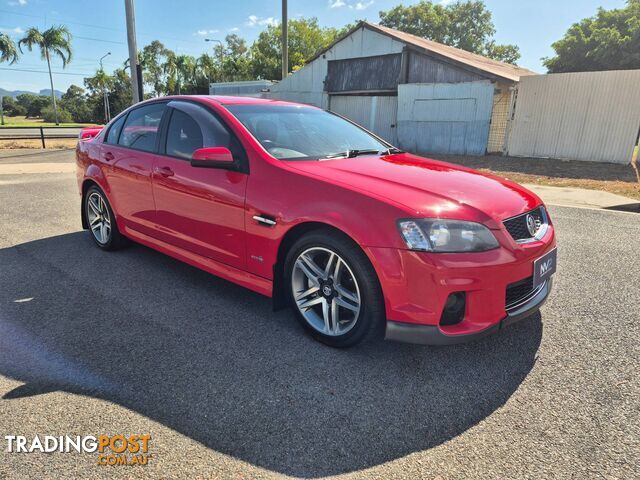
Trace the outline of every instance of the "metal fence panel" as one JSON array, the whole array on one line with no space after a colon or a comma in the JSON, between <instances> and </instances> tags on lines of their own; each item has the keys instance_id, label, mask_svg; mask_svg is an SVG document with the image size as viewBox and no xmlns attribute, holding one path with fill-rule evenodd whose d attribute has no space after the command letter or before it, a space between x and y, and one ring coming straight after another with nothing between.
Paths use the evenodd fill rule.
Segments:
<instances>
[{"instance_id":1,"label":"metal fence panel","mask_svg":"<svg viewBox=\"0 0 640 480\"><path fill-rule=\"evenodd\" d=\"M399 85L398 96L398 141L401 148L408 150L429 153L484 155L486 151L493 100L494 86L489 80L456 84L411 84Z\"/></svg>"},{"instance_id":2,"label":"metal fence panel","mask_svg":"<svg viewBox=\"0 0 640 480\"><path fill-rule=\"evenodd\" d=\"M340 96L332 95L330 102L330 110L346 117L374 133L394 145L397 143L396 130L398 101L398 97L394 96Z\"/></svg>"},{"instance_id":3,"label":"metal fence panel","mask_svg":"<svg viewBox=\"0 0 640 480\"><path fill-rule=\"evenodd\" d=\"M507 142L508 155L518 156L584 160L626 164L630 162L640 126L640 70L568 73L523 77L518 88L515 112Z\"/></svg>"}]
</instances>

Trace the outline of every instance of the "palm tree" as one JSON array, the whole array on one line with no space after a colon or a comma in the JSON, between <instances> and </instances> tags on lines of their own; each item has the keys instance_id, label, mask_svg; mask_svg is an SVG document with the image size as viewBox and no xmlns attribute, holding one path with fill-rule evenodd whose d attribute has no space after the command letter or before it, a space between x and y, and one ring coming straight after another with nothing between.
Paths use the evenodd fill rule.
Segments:
<instances>
[{"instance_id":1,"label":"palm tree","mask_svg":"<svg viewBox=\"0 0 640 480\"><path fill-rule=\"evenodd\" d=\"M29 28L24 37L18 43L21 53L23 44L31 51L35 47L40 47L41 59L46 59L49 73L51 88L51 93L55 116L57 126L59 124L57 107L50 60L51 55L56 55L62 60L63 68L70 62L72 54L71 45L71 34L66 26L53 26L42 32L35 27Z\"/></svg>"},{"instance_id":2,"label":"palm tree","mask_svg":"<svg viewBox=\"0 0 640 480\"><path fill-rule=\"evenodd\" d=\"M5 62L9 62L9 64L15 63L18 59L18 51L15 44L11 38L7 35L3 33L0 33L0 63Z\"/></svg>"}]
</instances>

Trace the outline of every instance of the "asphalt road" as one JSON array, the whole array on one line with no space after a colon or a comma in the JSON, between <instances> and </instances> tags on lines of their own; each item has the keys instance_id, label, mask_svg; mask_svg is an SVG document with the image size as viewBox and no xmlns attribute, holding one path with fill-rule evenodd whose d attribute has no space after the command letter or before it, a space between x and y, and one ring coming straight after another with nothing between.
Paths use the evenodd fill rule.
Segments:
<instances>
[{"instance_id":1,"label":"asphalt road","mask_svg":"<svg viewBox=\"0 0 640 480\"><path fill-rule=\"evenodd\" d=\"M7 158L0 163L0 478L98 478L102 477L231 478L343 475L354 478L640 478L639 380L640 339L640 216L618 212L550 207L559 234L559 263L554 293L539 315L475 343L449 347L425 347L383 342L348 350L333 350L307 337L288 311L273 313L269 300L138 245L116 253L100 252L80 228L79 203L73 173L6 174ZM145 467L98 467L96 454L7 453L3 435L91 435L151 433L151 463ZM73 154L68 152L52 156L62 162ZM49 160L21 158L36 164Z\"/></svg>"}]
</instances>

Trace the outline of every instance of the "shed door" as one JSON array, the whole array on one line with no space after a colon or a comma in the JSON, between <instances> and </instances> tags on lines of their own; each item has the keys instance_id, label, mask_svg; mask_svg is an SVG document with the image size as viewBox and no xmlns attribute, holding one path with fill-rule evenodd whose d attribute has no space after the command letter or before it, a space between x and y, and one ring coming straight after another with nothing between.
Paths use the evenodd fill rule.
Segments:
<instances>
[{"instance_id":1,"label":"shed door","mask_svg":"<svg viewBox=\"0 0 640 480\"><path fill-rule=\"evenodd\" d=\"M494 87L490 81L478 81L455 84L407 84L399 85L398 94L398 136L399 146L407 151L430 153L483 155L486 151L492 110Z\"/></svg>"},{"instance_id":2,"label":"shed door","mask_svg":"<svg viewBox=\"0 0 640 480\"><path fill-rule=\"evenodd\" d=\"M397 144L396 130L398 101L398 97L394 96L358 96L332 95L330 98L330 110L348 118L358 124L374 133L393 145Z\"/></svg>"}]
</instances>

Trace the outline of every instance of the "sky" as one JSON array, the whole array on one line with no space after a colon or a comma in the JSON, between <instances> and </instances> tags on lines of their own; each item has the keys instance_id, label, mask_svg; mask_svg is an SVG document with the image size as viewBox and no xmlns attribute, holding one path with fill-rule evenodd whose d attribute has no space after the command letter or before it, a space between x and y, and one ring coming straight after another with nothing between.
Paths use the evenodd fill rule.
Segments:
<instances>
[{"instance_id":1,"label":"sky","mask_svg":"<svg viewBox=\"0 0 640 480\"><path fill-rule=\"evenodd\" d=\"M9 34L16 42L26 29L32 26L41 28L59 24L67 24L73 35L74 60L63 70L60 60L53 61L55 89L64 91L73 83L82 86L83 77L94 74L98 67L100 57L111 51L103 62L107 72L119 67L127 57L126 32L124 0L83 1L77 0L0 0L0 31ZM235 33L245 38L250 44L267 24L277 21L281 14L281 0L236 0L232 2L219 0L135 0L135 8L138 48L156 39L181 54L197 55L210 50L214 44L205 42L204 38L224 39L226 34ZM495 39L500 43L511 43L519 46L522 56L518 64L540 73L546 72L540 58L553 55L551 44L562 37L570 26L581 19L595 14L599 6L607 9L624 7L625 0L484 0L487 7L492 13L496 31ZM419 2L408 0L289 0L289 17L317 17L321 25L339 27L355 20L364 19L375 23L379 21L379 10L387 10L400 3L407 5ZM6 63L0 64L0 87L9 90L23 90L38 91L49 87L46 64L36 51L23 55L18 63L10 66ZM433 0L445 4L454 0Z\"/></svg>"}]
</instances>

